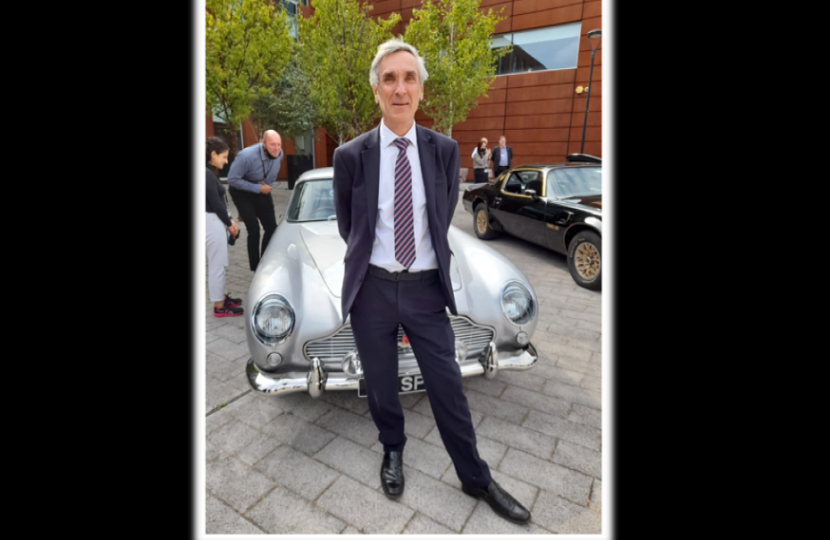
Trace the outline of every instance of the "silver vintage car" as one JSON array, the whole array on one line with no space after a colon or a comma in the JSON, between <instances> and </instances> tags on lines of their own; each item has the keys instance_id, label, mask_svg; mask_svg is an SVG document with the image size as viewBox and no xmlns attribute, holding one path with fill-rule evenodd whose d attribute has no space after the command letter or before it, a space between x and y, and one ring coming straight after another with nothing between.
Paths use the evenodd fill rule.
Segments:
<instances>
[{"instance_id":1,"label":"silver vintage car","mask_svg":"<svg viewBox=\"0 0 830 540\"><path fill-rule=\"evenodd\" d=\"M259 393L278 395L303 391L317 398L325 391L349 390L365 398L365 384L349 318L342 324L341 293L346 245L339 235L334 207L332 181L333 169L329 167L306 172L297 181L284 219L271 239L252 280L246 301L245 330L251 357L247 364L247 376L251 387ZM451 225L448 235L452 256L450 273L459 316L449 315L455 337L456 360L464 377L482 375L491 379L501 370L527 370L535 364L538 355L531 341L537 322L537 298L528 280L508 259L479 240ZM424 381L407 337L399 326L398 337L399 393L424 392Z\"/></svg>"}]
</instances>

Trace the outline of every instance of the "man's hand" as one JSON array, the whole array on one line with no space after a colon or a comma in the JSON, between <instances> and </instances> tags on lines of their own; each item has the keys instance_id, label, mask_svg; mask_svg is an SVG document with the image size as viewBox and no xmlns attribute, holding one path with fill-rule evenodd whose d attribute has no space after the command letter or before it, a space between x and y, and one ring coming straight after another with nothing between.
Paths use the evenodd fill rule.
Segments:
<instances>
[{"instance_id":1,"label":"man's hand","mask_svg":"<svg viewBox=\"0 0 830 540\"><path fill-rule=\"evenodd\" d=\"M238 238L238 227L236 223L232 218L231 220L231 226L227 227L228 231L231 233L234 238Z\"/></svg>"},{"instance_id":2,"label":"man's hand","mask_svg":"<svg viewBox=\"0 0 830 540\"><path fill-rule=\"evenodd\" d=\"M266 184L261 184L260 187L260 193L263 194L268 194L272 191L272 187L270 185Z\"/></svg>"}]
</instances>

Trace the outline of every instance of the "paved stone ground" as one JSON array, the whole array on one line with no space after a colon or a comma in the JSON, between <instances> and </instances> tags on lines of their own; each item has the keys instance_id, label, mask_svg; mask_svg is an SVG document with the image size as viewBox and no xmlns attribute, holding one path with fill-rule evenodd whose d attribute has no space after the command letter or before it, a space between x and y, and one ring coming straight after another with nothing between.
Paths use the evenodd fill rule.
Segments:
<instances>
[{"instance_id":1,"label":"paved stone ground","mask_svg":"<svg viewBox=\"0 0 830 540\"><path fill-rule=\"evenodd\" d=\"M406 489L397 503L384 497L379 479L382 448L365 400L349 392L331 392L316 400L305 394L266 398L252 393L243 374L248 357L242 318L213 319L210 301L206 301L206 534L600 534L602 505L601 426L601 294L578 287L570 277L565 257L516 238L504 236L488 243L513 261L531 281L539 299L539 322L532 340L540 355L537 365L525 372L501 371L493 381L478 377L463 379L482 457L490 466L493 477L532 512L531 523L521 526L499 518L486 503L472 499L460 490L461 485L439 436L425 392L402 396L408 440L405 456ZM226 289L244 298L251 280L245 245L247 232L242 221L240 242L231 247ZM473 236L473 219L459 201L452 223ZM284 214L291 191L280 188L272 191L278 218Z\"/></svg>"}]
</instances>

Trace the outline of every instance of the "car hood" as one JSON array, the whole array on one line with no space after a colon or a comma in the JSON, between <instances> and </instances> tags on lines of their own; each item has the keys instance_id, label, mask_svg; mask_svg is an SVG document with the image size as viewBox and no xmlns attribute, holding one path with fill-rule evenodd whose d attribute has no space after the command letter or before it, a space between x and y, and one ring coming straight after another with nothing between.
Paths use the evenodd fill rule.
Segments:
<instances>
[{"instance_id":1,"label":"car hood","mask_svg":"<svg viewBox=\"0 0 830 540\"><path fill-rule=\"evenodd\" d=\"M572 197L563 199L561 201L595 210L602 211L602 194L599 195L592 195Z\"/></svg>"},{"instance_id":2,"label":"car hood","mask_svg":"<svg viewBox=\"0 0 830 540\"><path fill-rule=\"evenodd\" d=\"M304 243L316 266L323 278L332 295L339 298L341 294L344 271L344 261L347 245L340 236L336 221L328 222L309 222L301 225L300 234Z\"/></svg>"},{"instance_id":3,"label":"car hood","mask_svg":"<svg viewBox=\"0 0 830 540\"><path fill-rule=\"evenodd\" d=\"M330 292L335 297L340 298L341 294L345 268L344 262L347 246L340 236L336 221L328 222L311 222L300 225L300 236ZM451 261L450 274L453 290L458 292L462 287L461 278L455 256L451 255ZM454 244L450 241L451 249Z\"/></svg>"}]
</instances>

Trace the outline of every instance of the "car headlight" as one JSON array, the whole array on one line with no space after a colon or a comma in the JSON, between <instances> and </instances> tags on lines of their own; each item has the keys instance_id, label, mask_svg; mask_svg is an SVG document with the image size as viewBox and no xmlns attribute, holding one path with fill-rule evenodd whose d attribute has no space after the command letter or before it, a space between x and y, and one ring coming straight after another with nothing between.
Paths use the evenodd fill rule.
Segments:
<instances>
[{"instance_id":1,"label":"car headlight","mask_svg":"<svg viewBox=\"0 0 830 540\"><path fill-rule=\"evenodd\" d=\"M526 286L520 282L516 281L512 281L507 283L502 292L501 303L502 310L506 318L515 325L524 325L531 321L536 315L536 304L532 295Z\"/></svg>"},{"instance_id":2,"label":"car headlight","mask_svg":"<svg viewBox=\"0 0 830 540\"><path fill-rule=\"evenodd\" d=\"M272 344L280 341L287 337L292 331L295 318L293 310L285 298L277 294L269 294L260 300L255 306L252 319L253 327L258 338L265 343Z\"/></svg>"}]
</instances>

